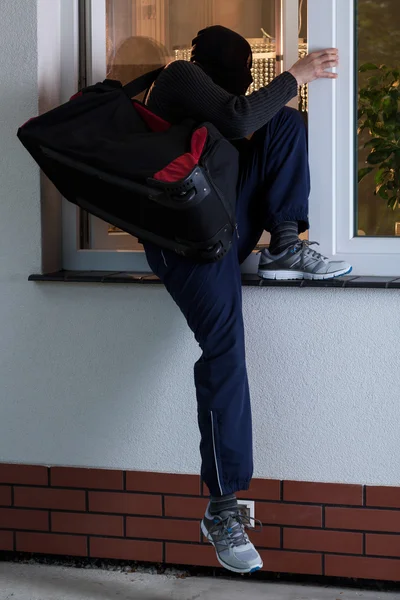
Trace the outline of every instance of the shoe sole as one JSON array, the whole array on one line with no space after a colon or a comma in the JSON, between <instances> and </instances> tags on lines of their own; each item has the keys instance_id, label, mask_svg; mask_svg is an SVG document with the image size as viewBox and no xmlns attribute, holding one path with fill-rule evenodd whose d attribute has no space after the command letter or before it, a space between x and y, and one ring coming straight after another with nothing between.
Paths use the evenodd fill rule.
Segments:
<instances>
[{"instance_id":1,"label":"shoe sole","mask_svg":"<svg viewBox=\"0 0 400 600\"><path fill-rule=\"evenodd\" d=\"M352 271L352 267L349 269L344 269L340 271L334 273L328 274L317 274L302 272L296 272L288 270L266 271L259 269L258 274L261 278L269 280L317 280L321 281L324 280L328 280L340 277L350 274Z\"/></svg>"},{"instance_id":2,"label":"shoe sole","mask_svg":"<svg viewBox=\"0 0 400 600\"><path fill-rule=\"evenodd\" d=\"M246 570L242 569L237 569L225 563L220 558L217 551L216 556L218 561L222 567L232 572L245 574L257 572L263 568L263 562L256 566ZM215 545L212 539L209 535L205 525L203 521L201 523L201 530L204 536L213 546L215 549Z\"/></svg>"}]
</instances>

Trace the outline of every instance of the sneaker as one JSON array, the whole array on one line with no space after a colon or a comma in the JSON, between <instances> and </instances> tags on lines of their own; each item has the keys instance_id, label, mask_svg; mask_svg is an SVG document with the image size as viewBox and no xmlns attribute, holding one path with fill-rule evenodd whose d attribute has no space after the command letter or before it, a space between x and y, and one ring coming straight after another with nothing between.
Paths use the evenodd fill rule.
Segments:
<instances>
[{"instance_id":1,"label":"sneaker","mask_svg":"<svg viewBox=\"0 0 400 600\"><path fill-rule=\"evenodd\" d=\"M273 255L267 250L262 250L260 260L258 273L260 277L265 279L282 280L297 279L320 280L330 279L349 274L352 270L352 266L346 262L336 261L332 261L309 246L314 245L320 245L316 242L300 241L296 244L278 255Z\"/></svg>"},{"instance_id":2,"label":"sneaker","mask_svg":"<svg viewBox=\"0 0 400 600\"><path fill-rule=\"evenodd\" d=\"M246 531L246 527L250 522L248 518L241 514L239 510L235 511L226 511L217 516L211 515L208 508L201 524L201 529L203 534L206 538L215 548L218 560L221 565L228 570L237 573L252 573L260 570L263 566L263 562L259 554L249 539Z\"/></svg>"}]
</instances>

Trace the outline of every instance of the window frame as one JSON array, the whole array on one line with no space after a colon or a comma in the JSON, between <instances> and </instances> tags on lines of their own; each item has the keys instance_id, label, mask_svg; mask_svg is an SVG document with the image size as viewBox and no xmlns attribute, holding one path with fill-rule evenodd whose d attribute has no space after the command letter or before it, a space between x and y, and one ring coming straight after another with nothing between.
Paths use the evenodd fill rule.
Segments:
<instances>
[{"instance_id":1,"label":"window frame","mask_svg":"<svg viewBox=\"0 0 400 600\"><path fill-rule=\"evenodd\" d=\"M61 53L63 81L61 89L61 101L65 102L80 88L103 79L106 68L106 4L105 0L64 0L61 4ZM62 244L63 266L64 270L73 270L90 271L94 270L109 271L131 271L147 273L151 271L143 252L113 250L109 251L86 249L81 249L80 209L66 200L62 198ZM82 36L82 29L80 21L81 17L85 17L85 29Z\"/></svg>"},{"instance_id":2,"label":"window frame","mask_svg":"<svg viewBox=\"0 0 400 600\"><path fill-rule=\"evenodd\" d=\"M356 0L308 0L309 51L330 47L338 47L340 56L339 78L335 81L321 80L313 83L309 90L309 128L310 162L312 177L312 191L310 201L310 239L317 239L321 244L321 251L334 259L350 262L356 275L400 276L400 238L355 237L356 217L355 203L356 193L355 143L357 98L357 65L355 32Z\"/></svg>"},{"instance_id":3,"label":"window frame","mask_svg":"<svg viewBox=\"0 0 400 600\"><path fill-rule=\"evenodd\" d=\"M62 52L73 76L67 78L68 85L64 85L61 101L67 101L74 91L103 79L106 71L106 0L68 0L63 2L64 18L61 22L68 23L68 27L62 26L65 31L65 42L62 46ZM63 250L63 265L66 270L134 271L141 273L151 272L145 256L144 252L128 250L109 250L81 249L80 209L63 199L62 204ZM288 68L298 59L298 0L276 0L276 21L277 55L282 55L281 70ZM243 266L246 272L257 271L257 260L250 260ZM82 16L85 20L84 32L82 36L82 25L79 21ZM294 99L293 106L297 103Z\"/></svg>"}]
</instances>

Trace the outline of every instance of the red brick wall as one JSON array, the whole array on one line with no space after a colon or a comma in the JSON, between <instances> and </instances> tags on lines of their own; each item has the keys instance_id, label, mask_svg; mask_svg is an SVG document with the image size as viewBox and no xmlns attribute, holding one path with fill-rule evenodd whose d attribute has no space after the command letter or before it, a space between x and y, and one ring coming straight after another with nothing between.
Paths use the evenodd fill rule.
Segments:
<instances>
[{"instance_id":1,"label":"red brick wall","mask_svg":"<svg viewBox=\"0 0 400 600\"><path fill-rule=\"evenodd\" d=\"M0 464L0 550L98 558L117 559L218 567L213 549L201 539L199 524L206 505L206 492L197 476L92 469ZM400 581L400 488L378 487L355 485L263 480L255 479L250 491L239 495L244 498L256 501L256 517L264 523L263 533L250 535L264 557L265 570L273 572L393 581Z\"/></svg>"}]
</instances>

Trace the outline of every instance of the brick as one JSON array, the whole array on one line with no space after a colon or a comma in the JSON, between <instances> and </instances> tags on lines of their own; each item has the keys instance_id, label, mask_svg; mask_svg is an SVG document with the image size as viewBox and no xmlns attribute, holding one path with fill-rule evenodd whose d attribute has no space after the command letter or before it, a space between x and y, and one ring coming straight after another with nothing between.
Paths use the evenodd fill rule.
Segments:
<instances>
[{"instance_id":1,"label":"brick","mask_svg":"<svg viewBox=\"0 0 400 600\"><path fill-rule=\"evenodd\" d=\"M328 507L326 511L325 523L327 528L334 529L345 529L365 531L388 532L400 532L400 511L371 509L332 508Z\"/></svg>"},{"instance_id":2,"label":"brick","mask_svg":"<svg viewBox=\"0 0 400 600\"><path fill-rule=\"evenodd\" d=\"M129 493L95 492L89 492L89 510L92 512L99 512L137 515L162 516L162 501L161 496Z\"/></svg>"},{"instance_id":3,"label":"brick","mask_svg":"<svg viewBox=\"0 0 400 600\"><path fill-rule=\"evenodd\" d=\"M261 550L260 553L264 563L264 571L278 573L317 575L322 575L322 555L314 553L292 552L273 550Z\"/></svg>"},{"instance_id":4,"label":"brick","mask_svg":"<svg viewBox=\"0 0 400 600\"><path fill-rule=\"evenodd\" d=\"M251 529L248 530L248 533L251 540L257 548L280 548L280 527L274 527L264 526L261 532L254 531Z\"/></svg>"},{"instance_id":5,"label":"brick","mask_svg":"<svg viewBox=\"0 0 400 600\"><path fill-rule=\"evenodd\" d=\"M105 538L90 538L90 556L94 558L103 558L123 560L150 562L162 562L163 544L159 542L140 541L132 540Z\"/></svg>"},{"instance_id":6,"label":"brick","mask_svg":"<svg viewBox=\"0 0 400 600\"><path fill-rule=\"evenodd\" d=\"M0 531L0 550L3 551L12 551L14 550L13 541L13 532L9 531Z\"/></svg>"},{"instance_id":7,"label":"brick","mask_svg":"<svg viewBox=\"0 0 400 600\"><path fill-rule=\"evenodd\" d=\"M172 520L170 519L127 517L127 537L141 538L163 540L198 542L200 541L200 524L194 521Z\"/></svg>"},{"instance_id":8,"label":"brick","mask_svg":"<svg viewBox=\"0 0 400 600\"><path fill-rule=\"evenodd\" d=\"M126 472L126 488L128 491L161 493L166 494L176 494L200 496L200 477L196 475L185 475L164 473L142 472Z\"/></svg>"},{"instance_id":9,"label":"brick","mask_svg":"<svg viewBox=\"0 0 400 600\"><path fill-rule=\"evenodd\" d=\"M302 505L295 505L272 503L258 503L256 506L256 517L265 524L301 526L306 527L322 527L322 508L318 506Z\"/></svg>"},{"instance_id":10,"label":"brick","mask_svg":"<svg viewBox=\"0 0 400 600\"><path fill-rule=\"evenodd\" d=\"M361 485L326 483L299 482L297 481L285 481L283 485L283 500L290 502L303 502L321 504L348 505L361 506L363 499L363 489Z\"/></svg>"},{"instance_id":11,"label":"brick","mask_svg":"<svg viewBox=\"0 0 400 600\"><path fill-rule=\"evenodd\" d=\"M249 490L245 491L241 491L236 494L238 498L250 500L273 500L280 501L280 480L256 479L252 479ZM207 485L203 482L203 496L209 497L210 493Z\"/></svg>"},{"instance_id":12,"label":"brick","mask_svg":"<svg viewBox=\"0 0 400 600\"><path fill-rule=\"evenodd\" d=\"M99 535L116 536L123 536L123 517L119 516L85 514L73 513L52 513L51 518L51 526L53 532L58 532Z\"/></svg>"},{"instance_id":13,"label":"brick","mask_svg":"<svg viewBox=\"0 0 400 600\"><path fill-rule=\"evenodd\" d=\"M280 501L280 481L276 480L258 479L253 479L251 483L250 487L248 491L239 492L237 495L238 498L252 500L271 500Z\"/></svg>"},{"instance_id":14,"label":"brick","mask_svg":"<svg viewBox=\"0 0 400 600\"><path fill-rule=\"evenodd\" d=\"M333 555L327 555L325 558L325 576L353 578L372 580L400 581L400 560L362 557L356 557Z\"/></svg>"},{"instance_id":15,"label":"brick","mask_svg":"<svg viewBox=\"0 0 400 600\"><path fill-rule=\"evenodd\" d=\"M9 486L0 486L0 506L10 506L11 504L11 487Z\"/></svg>"},{"instance_id":16,"label":"brick","mask_svg":"<svg viewBox=\"0 0 400 600\"><path fill-rule=\"evenodd\" d=\"M221 567L216 558L215 550L213 548L210 544L204 545L186 544L166 543L166 554L165 561L167 564L200 566L213 567Z\"/></svg>"},{"instance_id":17,"label":"brick","mask_svg":"<svg viewBox=\"0 0 400 600\"><path fill-rule=\"evenodd\" d=\"M91 469L84 468L52 467L50 473L51 486L91 489L123 490L123 472L119 470Z\"/></svg>"},{"instance_id":18,"label":"brick","mask_svg":"<svg viewBox=\"0 0 400 600\"><path fill-rule=\"evenodd\" d=\"M400 536L396 535L372 534L366 534L366 554L371 555L377 556L396 557L400 557Z\"/></svg>"},{"instance_id":19,"label":"brick","mask_svg":"<svg viewBox=\"0 0 400 600\"><path fill-rule=\"evenodd\" d=\"M33 533L19 532L16 535L16 550L19 552L24 552L44 554L53 554L63 556L79 556L83 557L87 556L87 541L86 537L81 536Z\"/></svg>"},{"instance_id":20,"label":"brick","mask_svg":"<svg viewBox=\"0 0 400 600\"><path fill-rule=\"evenodd\" d=\"M202 495L208 498L210 496L210 492L208 487L203 481L202 486Z\"/></svg>"},{"instance_id":21,"label":"brick","mask_svg":"<svg viewBox=\"0 0 400 600\"><path fill-rule=\"evenodd\" d=\"M4 508L0 510L0 528L11 529L41 531L48 531L48 512L46 511L15 509L12 508L8 509Z\"/></svg>"},{"instance_id":22,"label":"brick","mask_svg":"<svg viewBox=\"0 0 400 600\"><path fill-rule=\"evenodd\" d=\"M42 508L65 510L70 510L85 511L85 492L78 490L71 490L44 488L24 487L16 487L14 491L14 505L19 507Z\"/></svg>"},{"instance_id":23,"label":"brick","mask_svg":"<svg viewBox=\"0 0 400 600\"><path fill-rule=\"evenodd\" d=\"M41 485L48 486L48 471L47 467L43 466L12 464L0 464L0 483L31 485Z\"/></svg>"},{"instance_id":24,"label":"brick","mask_svg":"<svg viewBox=\"0 0 400 600\"><path fill-rule=\"evenodd\" d=\"M200 520L204 515L207 505L207 500L200 498L196 498L174 497L170 496L165 498L164 502L165 504L165 516Z\"/></svg>"},{"instance_id":25,"label":"brick","mask_svg":"<svg viewBox=\"0 0 400 600\"><path fill-rule=\"evenodd\" d=\"M379 507L396 508L400 508L400 487L370 486L366 487L366 502L367 506Z\"/></svg>"},{"instance_id":26,"label":"brick","mask_svg":"<svg viewBox=\"0 0 400 600\"><path fill-rule=\"evenodd\" d=\"M283 541L284 539L283 548L293 550L303 550L349 554L363 554L363 537L361 533L343 532L320 530L286 528L284 531Z\"/></svg>"}]
</instances>

